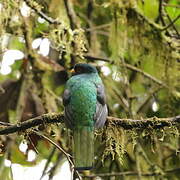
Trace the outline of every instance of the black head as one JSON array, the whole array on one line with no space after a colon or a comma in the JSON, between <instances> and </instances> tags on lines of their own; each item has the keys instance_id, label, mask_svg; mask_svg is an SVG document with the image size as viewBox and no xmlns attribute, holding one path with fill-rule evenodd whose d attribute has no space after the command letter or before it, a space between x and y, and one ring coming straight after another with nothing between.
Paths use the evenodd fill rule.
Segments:
<instances>
[{"instance_id":1,"label":"black head","mask_svg":"<svg viewBox=\"0 0 180 180\"><path fill-rule=\"evenodd\" d=\"M89 64L81 63L77 64L74 66L75 76L76 74L91 73L97 73L97 71L95 67Z\"/></svg>"}]
</instances>

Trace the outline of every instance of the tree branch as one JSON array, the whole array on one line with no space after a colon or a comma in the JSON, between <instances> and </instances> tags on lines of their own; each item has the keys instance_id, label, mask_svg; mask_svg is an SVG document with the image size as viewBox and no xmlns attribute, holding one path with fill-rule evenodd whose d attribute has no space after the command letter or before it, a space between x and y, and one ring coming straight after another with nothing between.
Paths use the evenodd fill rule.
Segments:
<instances>
[{"instance_id":1,"label":"tree branch","mask_svg":"<svg viewBox=\"0 0 180 180\"><path fill-rule=\"evenodd\" d=\"M24 0L24 3L25 1L27 5L33 10L42 18L51 24L61 24L61 22L55 19L53 19L53 18L48 16L41 11L39 10L30 3L30 0Z\"/></svg>"},{"instance_id":2,"label":"tree branch","mask_svg":"<svg viewBox=\"0 0 180 180\"><path fill-rule=\"evenodd\" d=\"M164 20L163 17L163 11L162 0L159 0L159 18L161 21L163 26L165 26L166 25Z\"/></svg>"},{"instance_id":3,"label":"tree branch","mask_svg":"<svg viewBox=\"0 0 180 180\"><path fill-rule=\"evenodd\" d=\"M36 117L28 120L21 123L16 124L14 125L10 125L8 122L8 127L4 128L0 130L0 135L7 134L9 134L17 132L24 131L28 129L42 124L57 123L62 123L64 120L64 116L62 114L56 113L52 113L48 114L44 114L41 116ZM1 126L2 125L4 124L0 122Z\"/></svg>"},{"instance_id":4,"label":"tree branch","mask_svg":"<svg viewBox=\"0 0 180 180\"><path fill-rule=\"evenodd\" d=\"M78 171L74 169L74 164L72 160L71 159L72 156L69 154L62 148L52 140L50 138L43 134L35 130L33 130L33 132L42 137L53 145L63 153L66 157L70 165L72 174L73 176L74 172L75 172L80 180L81 180L81 176L80 176Z\"/></svg>"},{"instance_id":5,"label":"tree branch","mask_svg":"<svg viewBox=\"0 0 180 180\"><path fill-rule=\"evenodd\" d=\"M75 12L71 3L72 2L68 0L64 0L65 7L67 12L67 16L69 17L70 25L70 26L72 30L76 28L79 28L79 26Z\"/></svg>"},{"instance_id":6,"label":"tree branch","mask_svg":"<svg viewBox=\"0 0 180 180\"><path fill-rule=\"evenodd\" d=\"M164 3L161 5L168 7L176 8L180 8L180 6L178 5L172 4L168 4Z\"/></svg>"},{"instance_id":7,"label":"tree branch","mask_svg":"<svg viewBox=\"0 0 180 180\"><path fill-rule=\"evenodd\" d=\"M167 126L169 127L173 125L176 125L180 123L180 114L179 116L168 118L159 118L155 117L144 119L139 120L127 119L121 119L114 117L108 117L108 122L109 122L115 125L123 128L127 130L130 129L136 128L140 129L151 128L149 127L157 129L162 128Z\"/></svg>"},{"instance_id":8,"label":"tree branch","mask_svg":"<svg viewBox=\"0 0 180 180\"><path fill-rule=\"evenodd\" d=\"M53 147L53 148L50 153L47 159L47 161L43 170L42 174L40 178L40 180L42 180L42 179L45 175L51 161L56 151L56 147Z\"/></svg>"},{"instance_id":9,"label":"tree branch","mask_svg":"<svg viewBox=\"0 0 180 180\"><path fill-rule=\"evenodd\" d=\"M141 74L147 78L151 80L161 86L166 87L164 88L169 88L168 86L158 79L149 74L138 68L132 65L125 63L124 64L120 64L123 66L129 69L137 72ZM110 59L106 58L97 57L89 55L85 55L83 56L89 60L93 60L92 61L98 60L106 62L112 62Z\"/></svg>"},{"instance_id":10,"label":"tree branch","mask_svg":"<svg viewBox=\"0 0 180 180\"><path fill-rule=\"evenodd\" d=\"M173 125L174 126L180 124L180 114L179 116L167 118L159 118L155 117L151 118L134 120L135 119L122 119L114 117L108 116L107 121L107 126L111 124L111 125L115 125L123 128L127 130L129 129L138 128L136 129L153 128L162 128L167 126L169 127ZM5 135L17 132L25 131L26 130L42 124L48 124L59 123L63 123L64 121L64 115L61 113L47 113L49 114L44 114L40 116L36 117L15 125L11 125L8 123L0 123L2 125L8 126L7 127L0 129L0 135Z\"/></svg>"},{"instance_id":11,"label":"tree branch","mask_svg":"<svg viewBox=\"0 0 180 180\"><path fill-rule=\"evenodd\" d=\"M85 175L81 176L84 178L88 178L103 177L118 176L138 176L138 172L128 171L124 172L110 173L102 173L89 175ZM155 173L142 173L141 176L148 176L146 177L151 176L157 176L162 175L161 173L157 173L153 172ZM177 172L179 172L180 168L176 168L178 169L174 169L165 171L166 174Z\"/></svg>"},{"instance_id":12,"label":"tree branch","mask_svg":"<svg viewBox=\"0 0 180 180\"><path fill-rule=\"evenodd\" d=\"M163 28L162 31L164 31L168 29L169 27L173 26L176 21L180 18L180 15L178 15L174 20L170 22L170 24Z\"/></svg>"},{"instance_id":13,"label":"tree branch","mask_svg":"<svg viewBox=\"0 0 180 180\"><path fill-rule=\"evenodd\" d=\"M140 69L136 67L126 63L122 65L129 69L134 71L138 72L147 78L162 86L166 88L170 88L168 86L161 81L147 73Z\"/></svg>"},{"instance_id":14,"label":"tree branch","mask_svg":"<svg viewBox=\"0 0 180 180\"><path fill-rule=\"evenodd\" d=\"M175 25L174 24L173 22L172 27L175 31L178 37L180 36L180 34L177 29ZM166 9L165 8L165 12L168 19L171 24L172 22L172 21Z\"/></svg>"},{"instance_id":15,"label":"tree branch","mask_svg":"<svg viewBox=\"0 0 180 180\"><path fill-rule=\"evenodd\" d=\"M85 56L83 57L90 61L97 61L98 60L111 63L112 61L110 59L106 58L97 57L87 54L86 54L82 56Z\"/></svg>"}]
</instances>

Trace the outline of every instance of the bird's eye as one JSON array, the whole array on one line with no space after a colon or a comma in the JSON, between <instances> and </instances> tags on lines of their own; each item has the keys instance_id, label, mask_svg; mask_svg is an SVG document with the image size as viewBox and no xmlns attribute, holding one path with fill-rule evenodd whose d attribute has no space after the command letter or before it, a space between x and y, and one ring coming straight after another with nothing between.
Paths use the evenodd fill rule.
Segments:
<instances>
[{"instance_id":1,"label":"bird's eye","mask_svg":"<svg viewBox=\"0 0 180 180\"><path fill-rule=\"evenodd\" d=\"M75 71L77 73L81 73L82 72L80 68L76 68Z\"/></svg>"}]
</instances>

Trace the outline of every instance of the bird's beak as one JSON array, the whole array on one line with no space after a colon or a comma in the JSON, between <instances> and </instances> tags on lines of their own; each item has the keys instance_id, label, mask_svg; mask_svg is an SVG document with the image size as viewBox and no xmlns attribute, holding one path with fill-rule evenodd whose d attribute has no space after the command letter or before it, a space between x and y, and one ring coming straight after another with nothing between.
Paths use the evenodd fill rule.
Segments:
<instances>
[{"instance_id":1,"label":"bird's beak","mask_svg":"<svg viewBox=\"0 0 180 180\"><path fill-rule=\"evenodd\" d=\"M73 69L70 70L71 73L75 73L75 70Z\"/></svg>"}]
</instances>

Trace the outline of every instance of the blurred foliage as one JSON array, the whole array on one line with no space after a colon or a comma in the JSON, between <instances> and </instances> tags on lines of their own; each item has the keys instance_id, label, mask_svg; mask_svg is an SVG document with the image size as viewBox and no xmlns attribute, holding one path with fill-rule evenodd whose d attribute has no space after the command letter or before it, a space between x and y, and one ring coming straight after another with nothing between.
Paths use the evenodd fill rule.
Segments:
<instances>
[{"instance_id":1,"label":"blurred foliage","mask_svg":"<svg viewBox=\"0 0 180 180\"><path fill-rule=\"evenodd\" d=\"M178 67L180 60L179 48L180 28L180 18L168 27L168 26L180 13L180 4L178 0L104 0L46 0L26 1L30 7L24 16L23 11L27 6L24 1L0 0L0 70L3 65L3 54L10 49L21 50L24 54L24 59L16 60L13 65L9 65L11 72L6 75L0 74L0 121L14 123L18 123L48 112L63 112L62 96L65 83L70 75L69 71L77 62L89 62L96 66L102 78L106 88L107 102L110 116L135 119L155 116L160 117L171 117L180 114L180 88L179 79L180 75ZM131 171L137 172L138 176L119 176L111 179L180 179L180 171L172 170L179 168L180 160L179 152L180 148L179 127L172 127L161 129L125 130L112 124L107 125L102 131L97 131L96 145L97 153L97 161L93 173L105 173ZM14 163L18 163L25 166L33 166L44 158L55 164L49 174L53 175L53 170L64 163L65 157L48 143L38 136L32 133L31 129L27 132L21 132L16 135L0 136L1 149L0 168L0 179L11 179L11 167L4 167L4 159L9 159ZM62 125L47 127L45 125L37 128L52 138L68 152L71 152L71 136L69 131ZM50 51L46 57L40 54L41 47L32 48L32 42L38 38L48 38L50 42ZM38 157L32 162L27 162L27 154L30 149L39 152ZM19 150L19 146L22 141L26 141L28 145L28 150L24 153ZM159 176L140 176L145 173L159 173ZM105 58L100 60L91 57ZM53 23L55 21L60 23Z\"/></svg>"}]
</instances>

